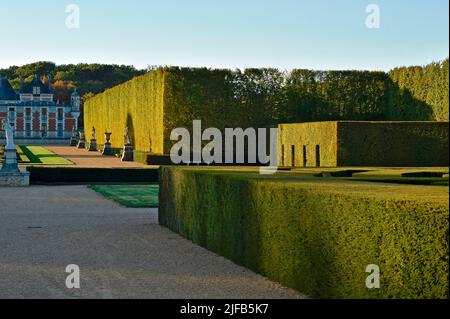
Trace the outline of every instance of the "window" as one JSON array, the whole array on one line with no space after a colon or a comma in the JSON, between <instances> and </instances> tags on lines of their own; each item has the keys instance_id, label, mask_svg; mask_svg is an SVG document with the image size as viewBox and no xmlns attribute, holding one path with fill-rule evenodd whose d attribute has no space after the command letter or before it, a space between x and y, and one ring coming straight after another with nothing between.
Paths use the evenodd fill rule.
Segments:
<instances>
[{"instance_id":1,"label":"window","mask_svg":"<svg viewBox=\"0 0 450 319\"><path fill-rule=\"evenodd\" d=\"M16 117L16 113L14 108L9 108L8 117L10 121L11 122L15 122Z\"/></svg>"},{"instance_id":2,"label":"window","mask_svg":"<svg viewBox=\"0 0 450 319\"><path fill-rule=\"evenodd\" d=\"M319 167L321 166L320 155L320 145L316 145L316 166Z\"/></svg>"},{"instance_id":3,"label":"window","mask_svg":"<svg viewBox=\"0 0 450 319\"><path fill-rule=\"evenodd\" d=\"M285 148L283 144L282 146L281 155L282 157L281 162L281 166L284 166L285 159L284 158L284 150Z\"/></svg>"},{"instance_id":4,"label":"window","mask_svg":"<svg viewBox=\"0 0 450 319\"><path fill-rule=\"evenodd\" d=\"M62 123L58 123L57 128L57 136L59 137L63 137L63 127Z\"/></svg>"},{"instance_id":5,"label":"window","mask_svg":"<svg viewBox=\"0 0 450 319\"><path fill-rule=\"evenodd\" d=\"M47 121L48 113L47 108L42 108L41 111L41 121Z\"/></svg>"},{"instance_id":6,"label":"window","mask_svg":"<svg viewBox=\"0 0 450 319\"><path fill-rule=\"evenodd\" d=\"M47 136L47 123L42 123L41 126L41 134L43 138Z\"/></svg>"},{"instance_id":7,"label":"window","mask_svg":"<svg viewBox=\"0 0 450 319\"><path fill-rule=\"evenodd\" d=\"M59 121L63 121L64 115L64 109L62 108L58 108L57 113L57 120Z\"/></svg>"},{"instance_id":8,"label":"window","mask_svg":"<svg viewBox=\"0 0 450 319\"><path fill-rule=\"evenodd\" d=\"M31 108L25 108L25 121L31 121Z\"/></svg>"},{"instance_id":9,"label":"window","mask_svg":"<svg viewBox=\"0 0 450 319\"><path fill-rule=\"evenodd\" d=\"M40 89L42 88L38 87L33 87L33 95L40 95L41 90Z\"/></svg>"},{"instance_id":10,"label":"window","mask_svg":"<svg viewBox=\"0 0 450 319\"><path fill-rule=\"evenodd\" d=\"M26 123L25 126L25 133L26 137L31 137L31 123Z\"/></svg>"}]
</instances>

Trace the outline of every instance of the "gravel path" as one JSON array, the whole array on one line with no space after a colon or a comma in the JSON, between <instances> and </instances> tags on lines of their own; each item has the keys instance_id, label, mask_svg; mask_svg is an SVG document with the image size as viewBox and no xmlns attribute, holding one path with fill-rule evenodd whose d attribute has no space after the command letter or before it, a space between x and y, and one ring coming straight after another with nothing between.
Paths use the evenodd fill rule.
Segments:
<instances>
[{"instance_id":1,"label":"gravel path","mask_svg":"<svg viewBox=\"0 0 450 319\"><path fill-rule=\"evenodd\" d=\"M185 240L181 237L157 224L157 209L130 209L122 207L83 186L33 186L28 188L0 188L0 298L302 298L302 296ZM78 264L81 274L81 289L67 289L65 285L66 276L65 269L68 264Z\"/></svg>"}]
</instances>

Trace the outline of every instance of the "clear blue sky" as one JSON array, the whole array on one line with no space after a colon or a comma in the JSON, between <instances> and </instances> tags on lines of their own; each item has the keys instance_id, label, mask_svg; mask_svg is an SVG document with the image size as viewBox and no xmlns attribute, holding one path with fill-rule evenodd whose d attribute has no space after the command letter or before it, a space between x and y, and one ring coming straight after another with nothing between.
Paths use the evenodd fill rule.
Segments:
<instances>
[{"instance_id":1,"label":"clear blue sky","mask_svg":"<svg viewBox=\"0 0 450 319\"><path fill-rule=\"evenodd\" d=\"M23 64L40 60L53 61L58 64L87 62L130 64L142 68L148 65L169 65L223 67L232 68L272 66L284 69L297 68L332 69L364 69L385 70L401 65L425 64L434 60L439 60L449 56L449 0L125 0L13 0L0 0L0 25L1 29L0 56L0 67ZM80 29L70 30L65 27L66 4L77 3L81 11ZM373 3L379 5L381 12L381 29L368 29L365 24L367 5Z\"/></svg>"}]
</instances>

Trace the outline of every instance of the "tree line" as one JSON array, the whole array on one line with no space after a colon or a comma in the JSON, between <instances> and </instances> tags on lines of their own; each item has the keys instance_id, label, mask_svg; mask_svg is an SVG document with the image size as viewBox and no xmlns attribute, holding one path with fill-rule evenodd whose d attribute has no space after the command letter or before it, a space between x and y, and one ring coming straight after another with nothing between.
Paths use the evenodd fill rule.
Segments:
<instances>
[{"instance_id":1,"label":"tree line","mask_svg":"<svg viewBox=\"0 0 450 319\"><path fill-rule=\"evenodd\" d=\"M132 66L122 65L96 64L75 64L57 65L52 62L41 61L34 63L28 64L21 66L13 66L4 69L0 69L0 75L7 77L15 90L19 90L20 86L21 76L24 82L31 82L35 74L40 76L44 82L52 81L52 87L55 93L56 99L61 103L68 103L70 99L70 95L75 87L84 100L95 94L102 93L105 89L110 88L129 80L134 77L145 73L145 70L139 70Z\"/></svg>"},{"instance_id":2,"label":"tree line","mask_svg":"<svg viewBox=\"0 0 450 319\"><path fill-rule=\"evenodd\" d=\"M167 94L175 108L179 124L192 117L205 118L212 124L221 124L225 118L229 125L270 126L280 123L337 120L432 120L449 121L449 76L448 59L423 66L401 67L388 72L356 71L321 71L297 69L288 72L272 68L251 68L243 70L223 70L198 68L160 67L166 75ZM51 77L57 99L65 104L75 86L84 100L94 95L147 72L130 66L120 65L84 64L55 65L51 62L38 62L19 67L15 66L5 69L0 69L0 74L9 78L15 89L19 88L21 75L26 81L31 81L34 74L47 75Z\"/></svg>"},{"instance_id":3,"label":"tree line","mask_svg":"<svg viewBox=\"0 0 450 319\"><path fill-rule=\"evenodd\" d=\"M448 58L440 62L434 62L424 66L401 67L393 69L389 74L393 82L395 90L392 93L389 112L388 116L397 119L414 120L418 118L425 118L430 120L445 121L449 121L449 60Z\"/></svg>"}]
</instances>

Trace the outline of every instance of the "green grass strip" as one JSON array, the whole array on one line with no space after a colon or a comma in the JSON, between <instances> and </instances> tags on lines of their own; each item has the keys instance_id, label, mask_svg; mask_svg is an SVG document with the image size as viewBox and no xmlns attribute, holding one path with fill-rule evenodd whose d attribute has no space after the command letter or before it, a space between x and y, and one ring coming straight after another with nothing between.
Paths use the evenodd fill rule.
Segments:
<instances>
[{"instance_id":1,"label":"green grass strip","mask_svg":"<svg viewBox=\"0 0 450 319\"><path fill-rule=\"evenodd\" d=\"M150 208L159 207L159 185L90 185L89 188L101 194L107 198L113 200L122 205L126 207L135 208Z\"/></svg>"},{"instance_id":2,"label":"green grass strip","mask_svg":"<svg viewBox=\"0 0 450 319\"><path fill-rule=\"evenodd\" d=\"M20 146L21 150L28 158L32 164L55 165L72 165L74 163L60 156L41 146Z\"/></svg>"},{"instance_id":3,"label":"green grass strip","mask_svg":"<svg viewBox=\"0 0 450 319\"><path fill-rule=\"evenodd\" d=\"M21 148L20 146L16 145L16 148L15 146L18 155L18 159L20 163L31 163L29 159L25 154Z\"/></svg>"}]
</instances>

